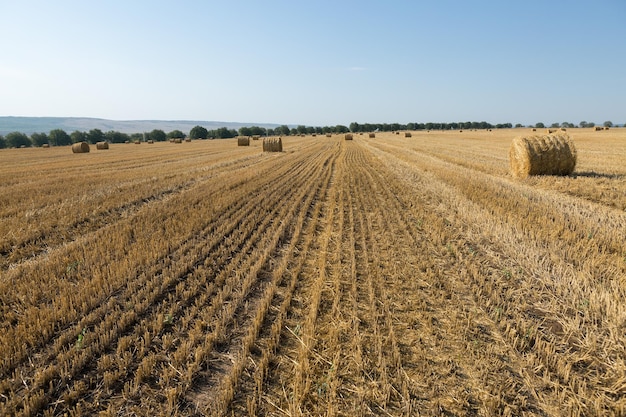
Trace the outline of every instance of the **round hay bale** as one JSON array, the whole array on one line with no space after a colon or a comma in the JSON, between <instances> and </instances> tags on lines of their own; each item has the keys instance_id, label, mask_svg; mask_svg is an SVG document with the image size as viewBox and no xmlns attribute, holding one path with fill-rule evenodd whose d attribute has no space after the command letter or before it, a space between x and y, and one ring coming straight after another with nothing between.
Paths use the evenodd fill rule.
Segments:
<instances>
[{"instance_id":1,"label":"round hay bale","mask_svg":"<svg viewBox=\"0 0 626 417\"><path fill-rule=\"evenodd\" d=\"M249 137L238 137L238 138L237 142L238 146L248 146L250 145L250 141Z\"/></svg>"},{"instance_id":2,"label":"round hay bale","mask_svg":"<svg viewBox=\"0 0 626 417\"><path fill-rule=\"evenodd\" d=\"M412 137L412 136L411 132L405 132L405 135L404 136L408 138Z\"/></svg>"},{"instance_id":3,"label":"round hay bale","mask_svg":"<svg viewBox=\"0 0 626 417\"><path fill-rule=\"evenodd\" d=\"M42 148L48 148L51 146L47 143L43 144L42 143Z\"/></svg>"},{"instance_id":4,"label":"round hay bale","mask_svg":"<svg viewBox=\"0 0 626 417\"><path fill-rule=\"evenodd\" d=\"M332 136L332 134L328 133L326 135L327 138L331 138Z\"/></svg>"},{"instance_id":5,"label":"round hay bale","mask_svg":"<svg viewBox=\"0 0 626 417\"><path fill-rule=\"evenodd\" d=\"M369 138L375 138L376 134L375 136L375 133L369 133Z\"/></svg>"},{"instance_id":6,"label":"round hay bale","mask_svg":"<svg viewBox=\"0 0 626 417\"><path fill-rule=\"evenodd\" d=\"M97 142L96 145L96 149L99 150L108 150L109 148L109 143L107 142Z\"/></svg>"},{"instance_id":7,"label":"round hay bale","mask_svg":"<svg viewBox=\"0 0 626 417\"><path fill-rule=\"evenodd\" d=\"M532 131L535 132L536 130L536 128L532 128Z\"/></svg>"},{"instance_id":8,"label":"round hay bale","mask_svg":"<svg viewBox=\"0 0 626 417\"><path fill-rule=\"evenodd\" d=\"M182 143L182 139L178 138L174 138L176 139L173 139L173 143L179 144Z\"/></svg>"},{"instance_id":9,"label":"round hay bale","mask_svg":"<svg viewBox=\"0 0 626 417\"><path fill-rule=\"evenodd\" d=\"M258 140L260 139L260 135L253 135L252 139L254 140Z\"/></svg>"},{"instance_id":10,"label":"round hay bale","mask_svg":"<svg viewBox=\"0 0 626 417\"><path fill-rule=\"evenodd\" d=\"M547 134L551 134L556 132L556 129L547 129L546 132Z\"/></svg>"},{"instance_id":11,"label":"round hay bale","mask_svg":"<svg viewBox=\"0 0 626 417\"><path fill-rule=\"evenodd\" d=\"M510 169L513 176L519 178L525 178L531 175L568 175L573 172L576 164L577 156L576 150L573 143L567 134L563 134L523 137L518 137L513 140L509 152L509 157Z\"/></svg>"},{"instance_id":12,"label":"round hay bale","mask_svg":"<svg viewBox=\"0 0 626 417\"><path fill-rule=\"evenodd\" d=\"M351 134L345 134L344 139L347 140L353 140L353 135Z\"/></svg>"},{"instance_id":13,"label":"round hay bale","mask_svg":"<svg viewBox=\"0 0 626 417\"><path fill-rule=\"evenodd\" d=\"M72 145L72 152L75 153L86 153L90 152L90 148L88 143L86 142L77 142Z\"/></svg>"},{"instance_id":14,"label":"round hay bale","mask_svg":"<svg viewBox=\"0 0 626 417\"><path fill-rule=\"evenodd\" d=\"M154 140L151 140L151 139L146 142L149 144L154 144Z\"/></svg>"},{"instance_id":15,"label":"round hay bale","mask_svg":"<svg viewBox=\"0 0 626 417\"><path fill-rule=\"evenodd\" d=\"M191 138L185 138L185 142L191 142L192 141Z\"/></svg>"},{"instance_id":16,"label":"round hay bale","mask_svg":"<svg viewBox=\"0 0 626 417\"><path fill-rule=\"evenodd\" d=\"M279 136L278 138L264 138L263 141L263 152L282 152L283 150L282 144L282 140Z\"/></svg>"},{"instance_id":17,"label":"round hay bale","mask_svg":"<svg viewBox=\"0 0 626 417\"><path fill-rule=\"evenodd\" d=\"M594 129L594 131L602 131L603 129L603 127L597 126L595 126Z\"/></svg>"}]
</instances>

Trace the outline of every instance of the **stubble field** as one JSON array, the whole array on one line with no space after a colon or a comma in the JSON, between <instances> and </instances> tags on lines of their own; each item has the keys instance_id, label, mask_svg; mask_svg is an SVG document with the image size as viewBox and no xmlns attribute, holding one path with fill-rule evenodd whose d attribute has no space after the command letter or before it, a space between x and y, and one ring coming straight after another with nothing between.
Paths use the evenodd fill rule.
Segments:
<instances>
[{"instance_id":1,"label":"stubble field","mask_svg":"<svg viewBox=\"0 0 626 417\"><path fill-rule=\"evenodd\" d=\"M513 136L531 133L529 128L497 131L414 132L411 138L389 133L355 135L351 142L335 137L283 137L284 153L262 153L260 140L239 148L235 140L112 145L110 150L73 155L69 148L1 150L0 176L0 415L92 416L153 415L190 416L426 416L437 415L516 416L625 415L626 406L626 128L599 132L574 128L570 133L578 151L578 164L573 176L514 180L508 173L508 148Z\"/></svg>"}]
</instances>

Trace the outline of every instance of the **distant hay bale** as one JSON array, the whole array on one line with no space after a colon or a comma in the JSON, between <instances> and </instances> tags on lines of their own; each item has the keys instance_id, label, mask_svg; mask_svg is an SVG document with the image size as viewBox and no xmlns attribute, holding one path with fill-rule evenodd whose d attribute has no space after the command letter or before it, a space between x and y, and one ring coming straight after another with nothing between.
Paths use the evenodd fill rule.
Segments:
<instances>
[{"instance_id":1,"label":"distant hay bale","mask_svg":"<svg viewBox=\"0 0 626 417\"><path fill-rule=\"evenodd\" d=\"M192 141L191 138L185 138L185 142L191 142Z\"/></svg>"},{"instance_id":2,"label":"distant hay bale","mask_svg":"<svg viewBox=\"0 0 626 417\"><path fill-rule=\"evenodd\" d=\"M532 128L532 131L535 132L536 130L536 128Z\"/></svg>"},{"instance_id":3,"label":"distant hay bale","mask_svg":"<svg viewBox=\"0 0 626 417\"><path fill-rule=\"evenodd\" d=\"M136 140L135 139L134 144L139 145L141 144L141 141L140 140Z\"/></svg>"},{"instance_id":4,"label":"distant hay bale","mask_svg":"<svg viewBox=\"0 0 626 417\"><path fill-rule=\"evenodd\" d=\"M317 136L315 132L314 134L313 132L312 137L316 137Z\"/></svg>"},{"instance_id":5,"label":"distant hay bale","mask_svg":"<svg viewBox=\"0 0 626 417\"><path fill-rule=\"evenodd\" d=\"M250 138L248 137L238 137L237 142L238 146L249 146L250 144Z\"/></svg>"},{"instance_id":6,"label":"distant hay bale","mask_svg":"<svg viewBox=\"0 0 626 417\"><path fill-rule=\"evenodd\" d=\"M556 129L547 129L546 132L547 134L551 134L556 132Z\"/></svg>"},{"instance_id":7,"label":"distant hay bale","mask_svg":"<svg viewBox=\"0 0 626 417\"><path fill-rule=\"evenodd\" d=\"M609 129L608 125L607 127L604 127L604 130L609 130Z\"/></svg>"},{"instance_id":8,"label":"distant hay bale","mask_svg":"<svg viewBox=\"0 0 626 417\"><path fill-rule=\"evenodd\" d=\"M260 135L255 135L251 138L254 140L258 140L260 139Z\"/></svg>"},{"instance_id":9,"label":"distant hay bale","mask_svg":"<svg viewBox=\"0 0 626 417\"><path fill-rule=\"evenodd\" d=\"M369 133L369 138L375 138L376 134L375 136L375 133Z\"/></svg>"},{"instance_id":10,"label":"distant hay bale","mask_svg":"<svg viewBox=\"0 0 626 417\"><path fill-rule=\"evenodd\" d=\"M147 143L150 144L154 144L154 140L148 140Z\"/></svg>"},{"instance_id":11,"label":"distant hay bale","mask_svg":"<svg viewBox=\"0 0 626 417\"><path fill-rule=\"evenodd\" d=\"M602 131L603 129L603 127L597 126L595 126L594 129L594 131Z\"/></svg>"},{"instance_id":12,"label":"distant hay bale","mask_svg":"<svg viewBox=\"0 0 626 417\"><path fill-rule=\"evenodd\" d=\"M77 142L72 145L72 152L75 153L88 153L90 150L89 144L86 142Z\"/></svg>"},{"instance_id":13,"label":"distant hay bale","mask_svg":"<svg viewBox=\"0 0 626 417\"><path fill-rule=\"evenodd\" d=\"M263 152L281 152L283 151L282 140L280 137L276 138L271 137L273 138L264 138L263 141Z\"/></svg>"},{"instance_id":14,"label":"distant hay bale","mask_svg":"<svg viewBox=\"0 0 626 417\"><path fill-rule=\"evenodd\" d=\"M127 140L123 143L128 144L131 142L128 140Z\"/></svg>"},{"instance_id":15,"label":"distant hay bale","mask_svg":"<svg viewBox=\"0 0 626 417\"><path fill-rule=\"evenodd\" d=\"M351 134L345 134L344 139L347 140L353 140L353 135Z\"/></svg>"},{"instance_id":16,"label":"distant hay bale","mask_svg":"<svg viewBox=\"0 0 626 417\"><path fill-rule=\"evenodd\" d=\"M328 133L326 135L327 138L331 138L332 136L332 134Z\"/></svg>"},{"instance_id":17,"label":"distant hay bale","mask_svg":"<svg viewBox=\"0 0 626 417\"><path fill-rule=\"evenodd\" d=\"M109 148L109 143L107 142L97 142L96 145L96 149L99 150L108 150Z\"/></svg>"},{"instance_id":18,"label":"distant hay bale","mask_svg":"<svg viewBox=\"0 0 626 417\"><path fill-rule=\"evenodd\" d=\"M405 135L404 136L408 138L412 137L412 136L411 132L405 132Z\"/></svg>"},{"instance_id":19,"label":"distant hay bale","mask_svg":"<svg viewBox=\"0 0 626 417\"><path fill-rule=\"evenodd\" d=\"M518 137L513 140L509 152L509 157L510 169L513 176L519 178L525 178L531 175L568 175L573 172L576 164L577 154L573 143L567 134L563 134L523 137Z\"/></svg>"},{"instance_id":20,"label":"distant hay bale","mask_svg":"<svg viewBox=\"0 0 626 417\"><path fill-rule=\"evenodd\" d=\"M42 143L42 148L48 148L51 146L47 143L43 144Z\"/></svg>"},{"instance_id":21,"label":"distant hay bale","mask_svg":"<svg viewBox=\"0 0 626 417\"><path fill-rule=\"evenodd\" d=\"M568 129L565 128L561 128L560 130L564 132Z\"/></svg>"},{"instance_id":22,"label":"distant hay bale","mask_svg":"<svg viewBox=\"0 0 626 417\"><path fill-rule=\"evenodd\" d=\"M182 143L182 139L178 138L174 138L176 139L173 139L173 143L180 144Z\"/></svg>"}]
</instances>

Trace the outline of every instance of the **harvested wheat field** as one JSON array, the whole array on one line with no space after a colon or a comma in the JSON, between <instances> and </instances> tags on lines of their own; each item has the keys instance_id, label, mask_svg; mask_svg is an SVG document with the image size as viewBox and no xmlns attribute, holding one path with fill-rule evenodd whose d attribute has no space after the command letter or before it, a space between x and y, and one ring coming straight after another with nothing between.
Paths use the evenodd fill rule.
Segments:
<instances>
[{"instance_id":1,"label":"harvested wheat field","mask_svg":"<svg viewBox=\"0 0 626 417\"><path fill-rule=\"evenodd\" d=\"M67 148L1 150L0 176L0 415L33 416L169 416L587 416L626 415L626 128L607 131L568 129L577 151L577 169L569 176L533 176L518 180L509 173L508 151L514 136L531 135L531 129L451 132L412 132L411 137L389 133L343 138L283 137L285 153L265 153L259 140L238 148L234 140L198 140L175 147L166 142L144 147L111 146L109 151L74 155Z\"/></svg>"}]
</instances>

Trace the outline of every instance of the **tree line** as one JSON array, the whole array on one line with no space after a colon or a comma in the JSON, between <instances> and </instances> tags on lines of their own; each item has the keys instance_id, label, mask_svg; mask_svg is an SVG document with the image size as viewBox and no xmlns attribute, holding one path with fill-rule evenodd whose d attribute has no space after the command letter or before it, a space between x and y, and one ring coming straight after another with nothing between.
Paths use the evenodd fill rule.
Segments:
<instances>
[{"instance_id":1,"label":"tree line","mask_svg":"<svg viewBox=\"0 0 626 417\"><path fill-rule=\"evenodd\" d=\"M380 131L384 132L406 130L429 130L488 129L513 128L512 123L492 124L481 120L481 122L421 123L380 123L376 124L352 122L349 126L340 125L319 127L300 125L291 128L285 124L274 128L266 128L257 126L241 127L237 130L223 127L217 129L209 130L201 126L196 126L191 129L188 136L190 139L220 139L233 138L237 136L284 136L322 134L341 134L351 132L355 133ZM150 132L128 134L117 131L111 131L103 132L99 129L93 129L87 132L75 131L69 134L61 129L55 129L47 133L34 133L29 136L20 132L11 132L4 137L0 134L0 148L15 148L35 146L39 147L47 144L51 146L63 146L81 142L87 142L93 144L98 142L121 143L151 140L155 142L160 142L172 139L185 139L188 135L178 129L167 133L159 129L155 129ZM596 126L593 122L582 121L577 125L568 122L552 123L549 127L556 128L573 128L577 127L586 128ZM547 127L542 121L532 125L524 126L518 123L515 128L529 127L540 128ZM614 127L612 121L604 121L603 127Z\"/></svg>"}]
</instances>

